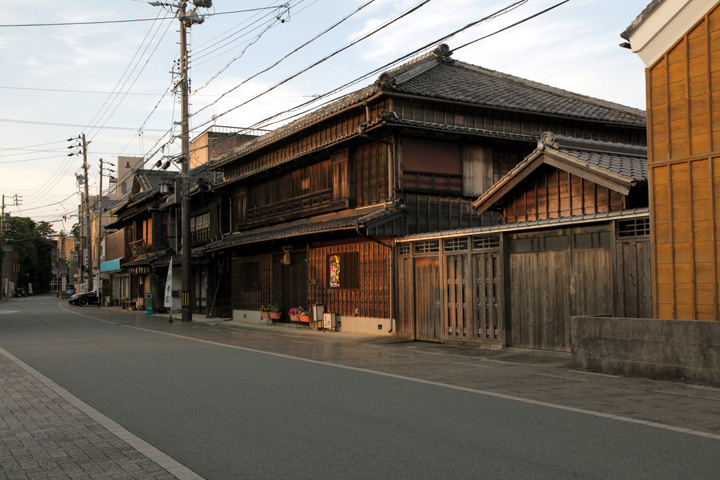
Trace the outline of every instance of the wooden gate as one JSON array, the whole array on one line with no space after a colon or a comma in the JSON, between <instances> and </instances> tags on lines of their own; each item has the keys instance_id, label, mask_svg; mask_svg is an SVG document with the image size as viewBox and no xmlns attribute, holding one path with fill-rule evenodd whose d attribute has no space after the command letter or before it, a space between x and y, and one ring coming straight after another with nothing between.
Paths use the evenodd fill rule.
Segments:
<instances>
[{"instance_id":1,"label":"wooden gate","mask_svg":"<svg viewBox=\"0 0 720 480\"><path fill-rule=\"evenodd\" d=\"M416 339L428 341L441 341L441 319L443 298L439 272L439 259L435 257L414 258L415 274L415 313Z\"/></svg>"},{"instance_id":2,"label":"wooden gate","mask_svg":"<svg viewBox=\"0 0 720 480\"><path fill-rule=\"evenodd\" d=\"M569 293L570 279L568 237L554 232L546 236L519 234L513 234L510 238L510 259L509 263L510 287L509 295L512 345L517 347L569 351L569 311L570 297Z\"/></svg>"},{"instance_id":3,"label":"wooden gate","mask_svg":"<svg viewBox=\"0 0 720 480\"><path fill-rule=\"evenodd\" d=\"M473 289L473 300L476 335L479 340L494 343L506 344L504 287L503 264L503 256L501 250L495 250L472 254L474 284Z\"/></svg>"},{"instance_id":4,"label":"wooden gate","mask_svg":"<svg viewBox=\"0 0 720 480\"><path fill-rule=\"evenodd\" d=\"M466 254L444 256L446 280L445 284L447 305L446 310L446 330L443 334L452 339L460 339L475 336L472 318L470 301L472 297L469 288L471 283L469 279L468 258Z\"/></svg>"}]
</instances>

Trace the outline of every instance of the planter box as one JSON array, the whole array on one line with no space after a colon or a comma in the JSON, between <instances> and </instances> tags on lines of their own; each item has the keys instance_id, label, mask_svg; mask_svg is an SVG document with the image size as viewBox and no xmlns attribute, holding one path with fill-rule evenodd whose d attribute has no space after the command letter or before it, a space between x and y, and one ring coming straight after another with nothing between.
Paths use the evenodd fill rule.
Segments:
<instances>
[{"instance_id":1,"label":"planter box","mask_svg":"<svg viewBox=\"0 0 720 480\"><path fill-rule=\"evenodd\" d=\"M309 323L311 319L311 316L309 315L300 315L299 317L299 321L307 323Z\"/></svg>"},{"instance_id":2,"label":"planter box","mask_svg":"<svg viewBox=\"0 0 720 480\"><path fill-rule=\"evenodd\" d=\"M265 318L264 319L270 318L270 313L268 312L260 312L261 314L261 318Z\"/></svg>"},{"instance_id":3,"label":"planter box","mask_svg":"<svg viewBox=\"0 0 720 480\"><path fill-rule=\"evenodd\" d=\"M300 315L289 315L291 321L300 321Z\"/></svg>"},{"instance_id":4,"label":"planter box","mask_svg":"<svg viewBox=\"0 0 720 480\"><path fill-rule=\"evenodd\" d=\"M269 312L269 318L273 320L277 320L281 318L282 314L283 313L277 312Z\"/></svg>"}]
</instances>

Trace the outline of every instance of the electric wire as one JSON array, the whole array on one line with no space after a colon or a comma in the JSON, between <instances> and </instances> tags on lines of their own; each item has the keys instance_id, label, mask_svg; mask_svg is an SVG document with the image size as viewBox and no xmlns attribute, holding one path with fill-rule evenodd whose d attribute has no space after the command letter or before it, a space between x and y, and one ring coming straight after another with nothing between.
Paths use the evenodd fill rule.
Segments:
<instances>
[{"instance_id":1,"label":"electric wire","mask_svg":"<svg viewBox=\"0 0 720 480\"><path fill-rule=\"evenodd\" d=\"M37 23L21 24L0 24L0 28L17 28L40 27L73 26L93 25L114 24L146 22L153 22L159 20L173 20L177 17L173 16L172 17L154 18L156 19L148 18L129 19L117 20L94 21L78 22ZM242 13L246 13L260 10L275 9L281 6L275 6L271 7L262 7L251 9L247 9L224 12L218 12L205 14L205 16L215 16Z\"/></svg>"},{"instance_id":2,"label":"electric wire","mask_svg":"<svg viewBox=\"0 0 720 480\"><path fill-rule=\"evenodd\" d=\"M432 0L424 0L409 9L349 43L339 49L304 68L292 75L244 101L218 116L222 116L235 110L274 90L288 82L322 63L383 30L389 26L417 11ZM216 104L220 100L218 99L195 112L194 116ZM207 125L210 121L200 124L200 127Z\"/></svg>"},{"instance_id":3,"label":"electric wire","mask_svg":"<svg viewBox=\"0 0 720 480\"><path fill-rule=\"evenodd\" d=\"M370 0L365 3L332 25L297 47L272 64L256 73L251 76L238 85L222 94L217 100L218 101L231 93L244 84L264 73L272 69L288 58L302 49L328 33L374 2L376 0ZM203 86L207 86L212 79L211 79ZM214 78L223 71L217 73Z\"/></svg>"},{"instance_id":4,"label":"electric wire","mask_svg":"<svg viewBox=\"0 0 720 480\"><path fill-rule=\"evenodd\" d=\"M114 94L111 94L88 124L92 124L97 118L99 123L111 107L112 103L116 100L137 68L140 62L160 30L162 22L156 22L151 27L136 50L128 65L113 89ZM127 90L130 91L135 82L142 72L172 24L168 23L167 27L161 38L156 43L155 47L138 74L133 82ZM114 113L119 105L125 99L124 95L117 103L115 109L106 119L103 125L107 123ZM87 132L89 137L95 128L92 128ZM151 40L147 41L154 27ZM138 55L143 46L146 48ZM132 71L128 72L132 65Z\"/></svg>"},{"instance_id":5,"label":"electric wire","mask_svg":"<svg viewBox=\"0 0 720 480\"><path fill-rule=\"evenodd\" d=\"M275 114L250 126L250 128L263 128L301 116L313 110L329 104L337 99L332 99L325 102L320 106L315 105L308 109L273 122L269 122L278 118L287 113L295 112L300 109L307 107L315 103L322 98L326 98L381 72L394 67L410 58L443 42L463 31L484 22L492 20L513 10L528 2L528 0L519 0L491 14L439 38L432 41L421 47L358 77L323 94L317 96L313 99L281 112Z\"/></svg>"}]
</instances>

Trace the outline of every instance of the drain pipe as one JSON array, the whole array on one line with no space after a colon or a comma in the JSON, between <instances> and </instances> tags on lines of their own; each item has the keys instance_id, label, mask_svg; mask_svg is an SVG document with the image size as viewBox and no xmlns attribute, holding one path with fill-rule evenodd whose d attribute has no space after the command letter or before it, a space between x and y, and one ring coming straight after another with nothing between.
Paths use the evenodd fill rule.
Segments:
<instances>
[{"instance_id":1,"label":"drain pipe","mask_svg":"<svg viewBox=\"0 0 720 480\"><path fill-rule=\"evenodd\" d=\"M370 236L360 230L359 222L355 221L355 229L358 235L368 239L385 247L390 249L390 262L389 266L390 282L389 296L390 308L390 328L387 333L392 333L394 329L395 311L394 297L395 275L395 267L394 260L395 254L393 245L384 242Z\"/></svg>"}]
</instances>

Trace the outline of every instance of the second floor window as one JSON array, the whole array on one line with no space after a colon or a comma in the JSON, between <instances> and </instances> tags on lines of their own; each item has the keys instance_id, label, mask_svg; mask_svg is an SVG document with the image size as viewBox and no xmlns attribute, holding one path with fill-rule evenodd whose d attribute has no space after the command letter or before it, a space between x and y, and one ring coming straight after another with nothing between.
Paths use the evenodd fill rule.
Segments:
<instances>
[{"instance_id":1,"label":"second floor window","mask_svg":"<svg viewBox=\"0 0 720 480\"><path fill-rule=\"evenodd\" d=\"M208 212L203 214L192 217L190 225L191 233L191 238L192 242L205 240L210 237L210 213Z\"/></svg>"}]
</instances>

